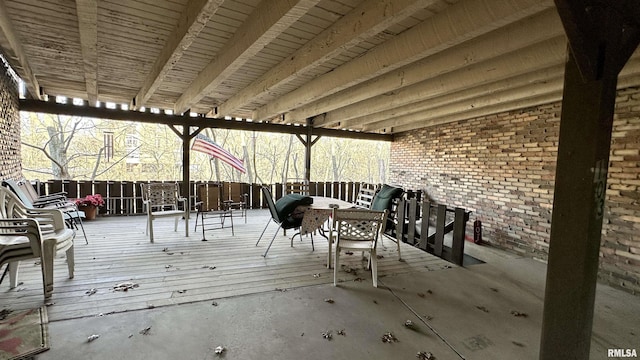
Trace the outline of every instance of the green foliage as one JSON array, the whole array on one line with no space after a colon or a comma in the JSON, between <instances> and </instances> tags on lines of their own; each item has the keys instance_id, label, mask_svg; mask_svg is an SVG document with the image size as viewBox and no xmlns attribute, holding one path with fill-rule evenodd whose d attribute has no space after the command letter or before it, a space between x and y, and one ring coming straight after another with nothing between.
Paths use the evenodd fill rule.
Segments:
<instances>
[{"instance_id":1,"label":"green foliage","mask_svg":"<svg viewBox=\"0 0 640 360\"><path fill-rule=\"evenodd\" d=\"M43 114L23 113L21 131L23 172L26 177L43 179L62 178L81 180L182 180L182 140L166 125L82 118ZM249 172L242 174L228 165L213 159L203 153L191 151L191 180L212 180L269 183L304 179L305 146L293 135L218 129L205 129L202 133L208 136L237 157L244 160ZM389 143L349 139L321 138L312 148L311 181L347 181L384 182L389 154ZM107 158L106 139L109 135L113 138L113 149L111 157Z\"/></svg>"}]
</instances>

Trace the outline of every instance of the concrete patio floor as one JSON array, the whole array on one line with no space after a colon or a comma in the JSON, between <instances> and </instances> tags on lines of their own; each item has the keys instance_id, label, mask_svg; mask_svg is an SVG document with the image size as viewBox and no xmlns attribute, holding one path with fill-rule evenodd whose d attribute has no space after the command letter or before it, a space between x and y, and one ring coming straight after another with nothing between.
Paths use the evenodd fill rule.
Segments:
<instances>
[{"instance_id":1,"label":"concrete patio floor","mask_svg":"<svg viewBox=\"0 0 640 360\"><path fill-rule=\"evenodd\" d=\"M381 278L379 288L372 288L369 276L363 281L345 281L336 286L316 285L184 304L91 317L54 321L49 324L51 350L36 356L37 360L62 359L380 359L417 359L417 352L432 353L435 359L538 359L546 264L467 243L467 252L487 263L416 274L401 274ZM590 359L608 359L607 348L630 348L640 350L640 302L637 297L600 284L597 291ZM398 341L383 342L381 337L390 332ZM226 349L221 356L215 353L217 345ZM89 343L87 338L94 333L101 336ZM331 331L330 341L322 335ZM405 326L406 320L411 320L412 326Z\"/></svg>"}]
</instances>

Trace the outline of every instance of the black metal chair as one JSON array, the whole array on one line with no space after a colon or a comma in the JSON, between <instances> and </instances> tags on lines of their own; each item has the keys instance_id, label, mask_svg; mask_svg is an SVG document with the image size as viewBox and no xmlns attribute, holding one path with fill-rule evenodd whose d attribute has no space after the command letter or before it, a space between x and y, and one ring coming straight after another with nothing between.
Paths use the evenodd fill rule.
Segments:
<instances>
[{"instance_id":1,"label":"black metal chair","mask_svg":"<svg viewBox=\"0 0 640 360\"><path fill-rule=\"evenodd\" d=\"M197 209L195 229L197 229L199 219L203 236L202 241L207 241L205 230L211 230L222 229L229 226L224 224L229 217L232 236L234 235L233 210L229 207L224 206L224 201L222 184L218 183L209 183L205 184L198 184L197 191L198 200L195 205ZM207 219L212 219L216 222L212 224L206 224Z\"/></svg>"},{"instance_id":2,"label":"black metal chair","mask_svg":"<svg viewBox=\"0 0 640 360\"><path fill-rule=\"evenodd\" d=\"M284 196L276 202L274 202L272 194L269 188L263 186L262 189L263 196L270 210L271 216L259 238L256 244L257 247L271 221L275 222L279 225L268 247L263 255L265 258L280 228L285 229L296 229L301 226L304 212L297 212L296 208L301 205L309 205L314 201L311 197L295 194L289 194ZM311 237L312 244L312 248L314 248L313 241L313 237ZM291 246L293 246L293 236L291 239Z\"/></svg>"}]
</instances>

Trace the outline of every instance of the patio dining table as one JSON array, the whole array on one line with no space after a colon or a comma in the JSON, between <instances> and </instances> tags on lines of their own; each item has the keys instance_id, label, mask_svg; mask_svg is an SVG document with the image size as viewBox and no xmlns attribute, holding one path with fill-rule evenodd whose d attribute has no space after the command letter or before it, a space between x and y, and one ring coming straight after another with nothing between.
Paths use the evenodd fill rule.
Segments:
<instances>
[{"instance_id":1,"label":"patio dining table","mask_svg":"<svg viewBox=\"0 0 640 360\"><path fill-rule=\"evenodd\" d=\"M331 228L329 225L330 237L324 236L324 224L328 221L332 214L333 208L351 208L355 206L355 204L342 200L329 197L312 196L314 202L310 205L300 206L297 210L305 213L304 214L300 230L301 234L304 235L311 234L316 231L320 231L323 236L329 241L327 267L331 268L332 243Z\"/></svg>"}]
</instances>

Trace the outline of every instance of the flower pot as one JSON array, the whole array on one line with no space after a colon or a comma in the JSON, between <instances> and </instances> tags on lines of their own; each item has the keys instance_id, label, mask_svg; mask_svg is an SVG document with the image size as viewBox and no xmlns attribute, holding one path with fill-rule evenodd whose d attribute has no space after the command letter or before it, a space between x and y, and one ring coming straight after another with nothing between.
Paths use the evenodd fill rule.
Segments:
<instances>
[{"instance_id":1,"label":"flower pot","mask_svg":"<svg viewBox=\"0 0 640 360\"><path fill-rule=\"evenodd\" d=\"M93 205L84 205L86 206L81 206L80 205L79 210L84 212L86 220L92 220L96 218L97 212L97 207Z\"/></svg>"}]
</instances>

